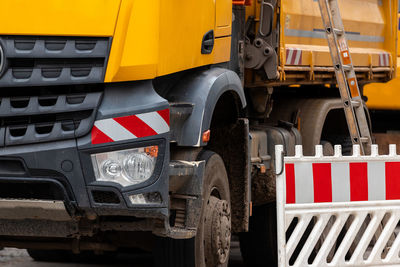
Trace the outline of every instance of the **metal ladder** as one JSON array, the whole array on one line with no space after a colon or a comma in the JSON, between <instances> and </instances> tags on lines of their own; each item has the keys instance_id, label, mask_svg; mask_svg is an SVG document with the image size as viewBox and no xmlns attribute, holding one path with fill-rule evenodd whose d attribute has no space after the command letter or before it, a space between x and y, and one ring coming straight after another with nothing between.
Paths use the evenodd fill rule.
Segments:
<instances>
[{"instance_id":1,"label":"metal ladder","mask_svg":"<svg viewBox=\"0 0 400 267\"><path fill-rule=\"evenodd\" d=\"M362 100L356 76L352 62L341 16L337 0L318 0L322 18L325 29L329 47L340 93L344 108L345 115L347 122L349 131L353 144L359 144L363 155L369 154L372 141L371 135Z\"/></svg>"}]
</instances>

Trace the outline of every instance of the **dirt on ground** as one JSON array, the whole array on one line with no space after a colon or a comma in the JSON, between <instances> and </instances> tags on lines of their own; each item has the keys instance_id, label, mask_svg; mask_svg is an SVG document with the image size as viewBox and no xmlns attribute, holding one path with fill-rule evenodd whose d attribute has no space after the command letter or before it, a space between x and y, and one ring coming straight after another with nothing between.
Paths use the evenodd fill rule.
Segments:
<instances>
[{"instance_id":1,"label":"dirt on ground","mask_svg":"<svg viewBox=\"0 0 400 267\"><path fill-rule=\"evenodd\" d=\"M29 256L26 250L11 248L5 248L0 251L0 266L3 267L115 267L152 267L151 263L152 259L150 254L141 255L129 254L118 254L116 260L112 263L87 263L77 262L61 263L57 262L53 263L36 262ZM229 267L245 267L242 263L239 246L238 242L232 242L231 255Z\"/></svg>"}]
</instances>

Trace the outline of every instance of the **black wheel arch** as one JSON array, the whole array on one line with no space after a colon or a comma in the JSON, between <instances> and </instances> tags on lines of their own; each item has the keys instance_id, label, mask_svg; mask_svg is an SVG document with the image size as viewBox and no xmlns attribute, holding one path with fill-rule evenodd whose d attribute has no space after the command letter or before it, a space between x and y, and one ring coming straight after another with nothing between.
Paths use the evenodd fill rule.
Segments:
<instances>
[{"instance_id":1,"label":"black wheel arch","mask_svg":"<svg viewBox=\"0 0 400 267\"><path fill-rule=\"evenodd\" d=\"M231 194L232 216L232 226L233 232L247 231L250 212L250 180L249 135L249 121L243 118L247 104L241 80L235 72L224 68L215 67L207 69L198 69L179 76L179 81L173 87L166 90L161 94L171 103L193 103L193 109L190 115L179 127L179 135L176 141L175 150L202 147L215 152L221 156L225 164L229 179ZM211 138L209 142L203 142L202 135L208 129L211 133ZM174 151L170 157L174 157Z\"/></svg>"},{"instance_id":2,"label":"black wheel arch","mask_svg":"<svg viewBox=\"0 0 400 267\"><path fill-rule=\"evenodd\" d=\"M247 104L242 84L240 79L236 73L227 69L221 68L212 68L207 70L202 69L191 72L181 77L179 82L173 88L168 91L164 97L171 103L189 103L193 105L193 110L188 118L180 125L180 134L176 141L179 146L194 146L196 147L208 145L203 141L201 137L204 132L209 130L214 116L214 112L220 103L234 103L235 107L237 113L241 113Z\"/></svg>"}]
</instances>

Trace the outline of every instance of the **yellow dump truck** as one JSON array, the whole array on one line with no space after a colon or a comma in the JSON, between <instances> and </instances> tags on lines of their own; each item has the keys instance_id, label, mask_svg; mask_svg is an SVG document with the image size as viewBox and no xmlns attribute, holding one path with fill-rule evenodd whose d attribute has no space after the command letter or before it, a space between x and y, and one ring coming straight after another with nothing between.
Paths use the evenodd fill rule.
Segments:
<instances>
[{"instance_id":1,"label":"yellow dump truck","mask_svg":"<svg viewBox=\"0 0 400 267\"><path fill-rule=\"evenodd\" d=\"M243 259L250 266L276 264L275 173L275 145L283 144L286 155L293 155L296 145L303 144L305 154L313 155L315 144L323 144L325 153L331 153L333 144L341 143L345 149L350 149L346 122L317 1L313 0L168 0L63 1L37 0L2 1L0 21L0 83L1 91L0 114L0 246L26 248L35 260L63 259L70 254L93 253L99 254L129 248L139 248L155 252L155 266L228 266L231 235L239 235ZM396 71L396 41L398 0L338 0L359 84L382 83L391 80Z\"/></svg>"}]
</instances>

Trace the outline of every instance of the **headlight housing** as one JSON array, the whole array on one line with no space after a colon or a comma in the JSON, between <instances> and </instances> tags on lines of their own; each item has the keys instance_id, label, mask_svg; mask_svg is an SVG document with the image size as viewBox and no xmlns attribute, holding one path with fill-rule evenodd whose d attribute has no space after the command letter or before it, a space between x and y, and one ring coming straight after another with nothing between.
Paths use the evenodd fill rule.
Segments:
<instances>
[{"instance_id":1,"label":"headlight housing","mask_svg":"<svg viewBox=\"0 0 400 267\"><path fill-rule=\"evenodd\" d=\"M145 147L123 150L94 154L91 155L96 180L99 181L115 182L123 186L128 186L143 183L151 177L154 171L158 155L158 146L151 146Z\"/></svg>"}]
</instances>

